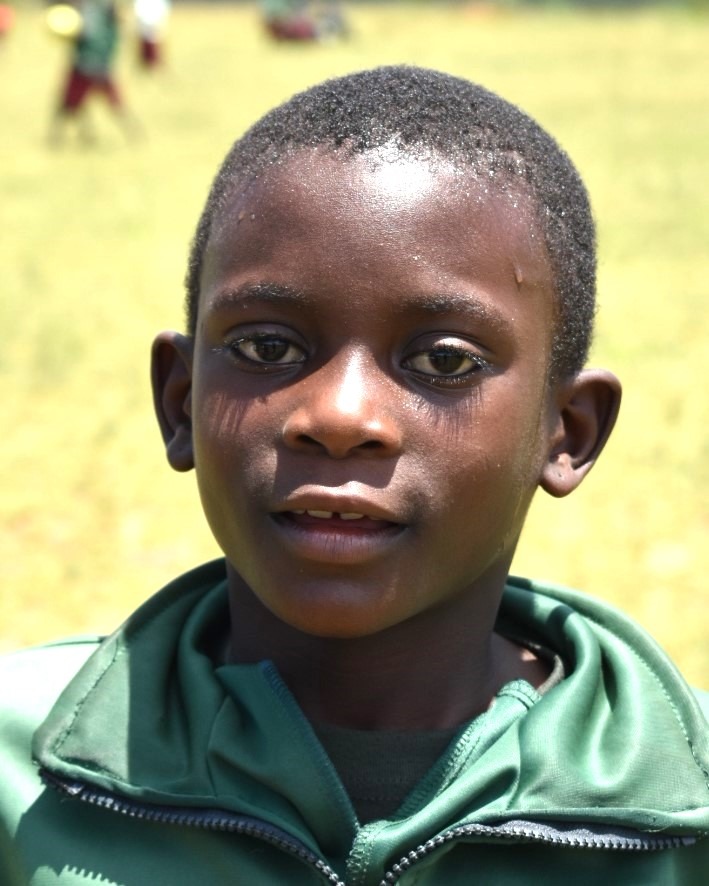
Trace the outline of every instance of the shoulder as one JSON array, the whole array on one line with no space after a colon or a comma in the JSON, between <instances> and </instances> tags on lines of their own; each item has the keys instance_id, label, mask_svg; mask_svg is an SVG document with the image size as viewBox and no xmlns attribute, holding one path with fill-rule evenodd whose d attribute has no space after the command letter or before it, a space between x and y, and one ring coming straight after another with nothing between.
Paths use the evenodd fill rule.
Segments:
<instances>
[{"instance_id":1,"label":"shoulder","mask_svg":"<svg viewBox=\"0 0 709 886\"><path fill-rule=\"evenodd\" d=\"M0 747L17 736L17 732L35 728L45 717L64 688L100 643L100 637L81 637L31 648L0 656Z\"/></svg>"},{"instance_id":2,"label":"shoulder","mask_svg":"<svg viewBox=\"0 0 709 886\"><path fill-rule=\"evenodd\" d=\"M0 832L5 828L10 835L14 833L23 814L35 801L41 792L42 785L32 760L32 741L35 732L67 685L98 645L99 640L95 637L64 641L0 656L0 767L3 789L0 793ZM0 882L21 882L8 875L3 868L3 863L10 864L9 855L0 846Z\"/></svg>"},{"instance_id":3,"label":"shoulder","mask_svg":"<svg viewBox=\"0 0 709 886\"><path fill-rule=\"evenodd\" d=\"M709 725L709 692L692 687L692 691L707 722Z\"/></svg>"},{"instance_id":4,"label":"shoulder","mask_svg":"<svg viewBox=\"0 0 709 886\"><path fill-rule=\"evenodd\" d=\"M0 655L0 675L6 676L30 678L36 672L49 666L57 668L62 675L76 670L105 638L95 635L87 635L68 638L18 650ZM6 686L3 681L0 685L0 700L2 700ZM44 672L43 677L53 682L54 674Z\"/></svg>"}]
</instances>

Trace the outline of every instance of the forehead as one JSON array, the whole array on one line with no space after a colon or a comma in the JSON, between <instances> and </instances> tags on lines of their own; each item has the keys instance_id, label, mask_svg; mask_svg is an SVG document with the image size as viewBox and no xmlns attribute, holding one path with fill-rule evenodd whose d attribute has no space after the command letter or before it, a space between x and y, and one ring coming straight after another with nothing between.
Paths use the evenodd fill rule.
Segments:
<instances>
[{"instance_id":1,"label":"forehead","mask_svg":"<svg viewBox=\"0 0 709 886\"><path fill-rule=\"evenodd\" d=\"M364 192L373 209L404 213L408 208L440 210L447 206L452 210L462 202L484 203L500 212L509 214L511 220L524 214L525 224L536 230L535 216L536 204L524 179L513 180L508 173L487 171L483 162L475 167L427 151L405 150L391 144L386 144L362 153L350 154L343 149L338 151L322 148L298 149L246 181L238 181L224 197L212 223L213 235L230 222L236 205L255 200L277 200L294 208L299 198L328 190L335 184L341 190L343 199L337 207L343 209L347 198Z\"/></svg>"},{"instance_id":2,"label":"forehead","mask_svg":"<svg viewBox=\"0 0 709 886\"><path fill-rule=\"evenodd\" d=\"M201 288L203 296L224 276L244 274L267 280L275 273L279 283L300 282L310 270L321 281L329 278L340 281L338 297L348 285L381 289L400 292L406 288L429 292L455 290L459 280L474 277L503 279L535 295L534 301L553 302L553 280L534 201L523 183L485 175L465 166L434 155L421 155L386 146L361 154L352 155L318 149L301 150L228 195L214 221L206 252Z\"/></svg>"}]
</instances>

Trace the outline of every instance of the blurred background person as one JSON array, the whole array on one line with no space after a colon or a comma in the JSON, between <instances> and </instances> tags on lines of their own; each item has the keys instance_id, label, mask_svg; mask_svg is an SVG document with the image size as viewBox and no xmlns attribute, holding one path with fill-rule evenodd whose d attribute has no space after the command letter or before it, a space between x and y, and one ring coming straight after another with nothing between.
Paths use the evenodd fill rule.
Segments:
<instances>
[{"instance_id":1,"label":"blurred background person","mask_svg":"<svg viewBox=\"0 0 709 886\"><path fill-rule=\"evenodd\" d=\"M270 36L275 40L292 41L309 41L316 40L318 36L315 20L307 3L300 0L261 0L261 6L265 28Z\"/></svg>"},{"instance_id":2,"label":"blurred background person","mask_svg":"<svg viewBox=\"0 0 709 886\"><path fill-rule=\"evenodd\" d=\"M277 41L313 41L335 37L347 36L348 31L341 5L337 0L323 0L323 2L310 2L310 0L261 0L261 7L264 25L269 35Z\"/></svg>"},{"instance_id":3,"label":"blurred background person","mask_svg":"<svg viewBox=\"0 0 709 886\"><path fill-rule=\"evenodd\" d=\"M2 41L10 31L14 23L14 11L12 7L6 4L0 3L0 41Z\"/></svg>"},{"instance_id":4,"label":"blurred background person","mask_svg":"<svg viewBox=\"0 0 709 886\"><path fill-rule=\"evenodd\" d=\"M170 9L168 0L134 0L134 13L138 35L138 59L141 66L146 69L152 69L161 65L164 61L164 32Z\"/></svg>"},{"instance_id":5,"label":"blurred background person","mask_svg":"<svg viewBox=\"0 0 709 886\"><path fill-rule=\"evenodd\" d=\"M67 122L75 123L80 138L88 144L96 139L85 110L86 99L94 92L104 96L111 110L127 136L137 135L137 124L125 109L124 101L115 79L114 64L120 37L120 25L117 7L113 0L83 0L73 6L77 13L75 34L67 24L63 34L60 28L52 28L52 21L59 21L59 6L49 10L47 16L50 29L71 40L71 53L69 69L64 81L59 101L52 120L49 137L51 143L57 145L63 141ZM68 5L61 4L65 11ZM64 17L69 23L69 15Z\"/></svg>"}]
</instances>

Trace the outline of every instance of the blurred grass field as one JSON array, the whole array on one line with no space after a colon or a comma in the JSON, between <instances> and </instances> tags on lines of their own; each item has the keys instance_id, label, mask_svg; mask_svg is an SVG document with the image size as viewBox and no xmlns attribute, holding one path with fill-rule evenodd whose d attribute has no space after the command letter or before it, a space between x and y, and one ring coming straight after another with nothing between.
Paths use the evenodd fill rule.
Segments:
<instances>
[{"instance_id":1,"label":"blurred grass field","mask_svg":"<svg viewBox=\"0 0 709 886\"><path fill-rule=\"evenodd\" d=\"M118 75L129 103L148 131L143 143L127 146L99 101L92 109L100 139L97 148L48 149L44 138L65 61L66 47L47 33L39 8L19 8L15 30L0 48L0 317L5 336L0 354L5 429L0 440L2 476L0 553L4 574L0 590L0 650L71 633L111 630L140 601L176 574L218 553L202 518L192 475L174 475L166 465L151 410L147 371L149 344L157 329L182 326L182 280L188 242L215 168L234 137L277 101L324 77L382 63L410 61L476 79L532 112L570 151L590 187L599 226L601 309L593 363L611 367L624 381L625 398L619 425L603 458L581 489L566 501L537 498L514 570L576 586L620 605L657 636L693 682L709 686L706 577L709 572L709 407L709 328L706 305L709 288L709 17L659 8L610 13L411 5L355 7L348 11L354 34L349 42L310 46L275 45L266 41L254 6L184 4L176 6L169 24L167 69L147 76L135 68L131 34L125 35Z\"/></svg>"}]
</instances>

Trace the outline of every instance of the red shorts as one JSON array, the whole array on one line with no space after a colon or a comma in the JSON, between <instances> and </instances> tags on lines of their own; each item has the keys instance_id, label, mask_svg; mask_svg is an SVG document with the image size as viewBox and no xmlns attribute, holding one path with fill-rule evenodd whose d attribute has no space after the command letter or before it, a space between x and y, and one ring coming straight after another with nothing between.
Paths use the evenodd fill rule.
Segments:
<instances>
[{"instance_id":1,"label":"red shorts","mask_svg":"<svg viewBox=\"0 0 709 886\"><path fill-rule=\"evenodd\" d=\"M308 41L317 39L318 34L315 22L305 15L295 15L288 17L276 17L265 20L266 27L271 36L277 40L290 41Z\"/></svg>"},{"instance_id":2,"label":"red shorts","mask_svg":"<svg viewBox=\"0 0 709 886\"><path fill-rule=\"evenodd\" d=\"M93 91L102 93L113 107L121 106L121 99L117 87L108 74L102 75L88 75L73 67L69 73L61 101L61 109L67 111L74 111L80 108L88 94Z\"/></svg>"},{"instance_id":3,"label":"red shorts","mask_svg":"<svg viewBox=\"0 0 709 886\"><path fill-rule=\"evenodd\" d=\"M139 45L139 59L144 67L157 67L161 62L161 48L158 42L145 37L141 37Z\"/></svg>"}]
</instances>

